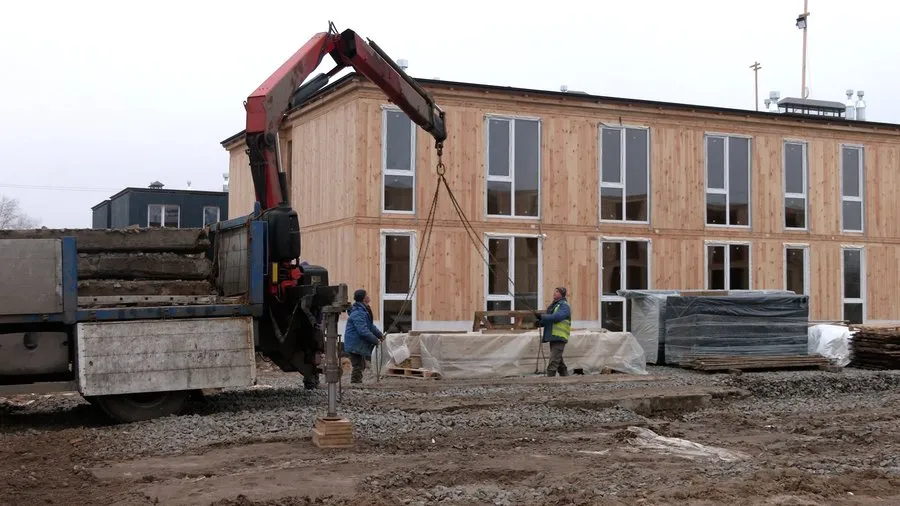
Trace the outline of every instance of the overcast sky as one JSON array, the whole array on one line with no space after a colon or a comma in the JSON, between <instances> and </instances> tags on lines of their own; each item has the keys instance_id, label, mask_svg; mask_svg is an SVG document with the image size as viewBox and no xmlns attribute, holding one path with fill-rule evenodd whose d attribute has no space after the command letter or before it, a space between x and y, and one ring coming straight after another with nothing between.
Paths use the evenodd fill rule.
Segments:
<instances>
[{"instance_id":1,"label":"overcast sky","mask_svg":"<svg viewBox=\"0 0 900 506\"><path fill-rule=\"evenodd\" d=\"M774 89L783 97L801 94L801 31L794 26L803 0L717 1L713 0L577 1L537 3L533 9L520 1L275 1L36 1L3 3L0 31L0 194L18 198L26 212L48 227L90 227L91 207L127 185L143 187L157 179L170 188L221 189L229 158L218 142L244 128L243 100L280 64L332 19L339 30L350 28L378 43L393 59L408 58L412 76L556 90L564 83L571 89L596 94L753 109L753 61L760 61L760 102ZM900 87L898 63L900 3L871 0L810 0L809 38L809 98L843 101L845 88L865 90L869 120L900 123L900 96L890 90ZM327 58L319 70L331 68Z\"/></svg>"}]
</instances>

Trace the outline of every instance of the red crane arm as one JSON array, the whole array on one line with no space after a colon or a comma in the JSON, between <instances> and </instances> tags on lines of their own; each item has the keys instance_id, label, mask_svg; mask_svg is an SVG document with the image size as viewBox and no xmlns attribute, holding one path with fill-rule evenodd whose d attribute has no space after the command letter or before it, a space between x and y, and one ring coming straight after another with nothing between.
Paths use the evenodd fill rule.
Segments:
<instances>
[{"instance_id":1,"label":"red crane arm","mask_svg":"<svg viewBox=\"0 0 900 506\"><path fill-rule=\"evenodd\" d=\"M326 85L329 78L345 67L350 66L381 88L390 100L398 106L420 127L433 136L439 149L446 138L443 112L420 86L398 66L371 40L367 42L350 29L337 33L331 24L329 31L316 34L253 92L245 104L247 114L246 137L256 198L265 210L290 202L289 193L280 160L277 134L287 111ZM326 74L320 74L305 85L299 86L318 66L326 54L330 54L338 66Z\"/></svg>"}]
</instances>

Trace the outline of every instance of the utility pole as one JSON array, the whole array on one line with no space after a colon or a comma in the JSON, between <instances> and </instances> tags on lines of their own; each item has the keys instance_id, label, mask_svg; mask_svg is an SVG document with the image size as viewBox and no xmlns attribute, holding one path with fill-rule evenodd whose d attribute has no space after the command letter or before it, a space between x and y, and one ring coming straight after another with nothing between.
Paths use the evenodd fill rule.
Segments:
<instances>
[{"instance_id":1,"label":"utility pole","mask_svg":"<svg viewBox=\"0 0 900 506\"><path fill-rule=\"evenodd\" d=\"M807 19L810 14L808 11L808 0L804 0L804 9L802 14L796 19L796 26L803 31L802 54L802 68L801 91L801 98L807 98L806 76L807 56Z\"/></svg>"},{"instance_id":2,"label":"utility pole","mask_svg":"<svg viewBox=\"0 0 900 506\"><path fill-rule=\"evenodd\" d=\"M759 106L758 95L758 71L761 67L760 63L757 61L748 68L754 70L754 96L755 110L758 111L759 109L758 104Z\"/></svg>"}]
</instances>

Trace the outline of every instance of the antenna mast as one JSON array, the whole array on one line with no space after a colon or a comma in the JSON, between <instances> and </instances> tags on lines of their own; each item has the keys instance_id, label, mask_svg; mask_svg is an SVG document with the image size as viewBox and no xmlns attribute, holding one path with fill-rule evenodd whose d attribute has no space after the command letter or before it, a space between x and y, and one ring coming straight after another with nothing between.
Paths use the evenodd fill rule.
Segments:
<instances>
[{"instance_id":1,"label":"antenna mast","mask_svg":"<svg viewBox=\"0 0 900 506\"><path fill-rule=\"evenodd\" d=\"M759 110L758 89L758 72L761 68L761 64L757 61L748 68L754 70L754 96L755 110L757 111Z\"/></svg>"}]
</instances>

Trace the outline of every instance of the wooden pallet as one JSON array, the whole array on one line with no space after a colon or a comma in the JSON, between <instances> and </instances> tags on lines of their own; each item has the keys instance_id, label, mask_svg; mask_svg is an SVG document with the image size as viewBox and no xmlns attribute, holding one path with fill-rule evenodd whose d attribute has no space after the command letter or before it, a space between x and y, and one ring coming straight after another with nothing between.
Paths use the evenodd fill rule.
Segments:
<instances>
[{"instance_id":1,"label":"wooden pallet","mask_svg":"<svg viewBox=\"0 0 900 506\"><path fill-rule=\"evenodd\" d=\"M706 372L739 371L787 369L797 369L814 368L832 370L832 364L827 358L819 356L696 356L687 359L679 364L680 367Z\"/></svg>"},{"instance_id":2,"label":"wooden pallet","mask_svg":"<svg viewBox=\"0 0 900 506\"><path fill-rule=\"evenodd\" d=\"M535 323L536 321L535 314L542 314L546 311L476 311L474 315L473 326L473 331L477 332L480 331L485 332L499 330L511 330L526 331L536 329ZM507 319L509 323L499 323L495 321L500 318Z\"/></svg>"},{"instance_id":3,"label":"wooden pallet","mask_svg":"<svg viewBox=\"0 0 900 506\"><path fill-rule=\"evenodd\" d=\"M406 359L394 367L400 369L423 369L422 360L421 355L411 355Z\"/></svg>"},{"instance_id":4,"label":"wooden pallet","mask_svg":"<svg viewBox=\"0 0 900 506\"><path fill-rule=\"evenodd\" d=\"M440 373L428 369L418 368L389 367L386 372L386 376L422 379L440 379Z\"/></svg>"}]
</instances>

